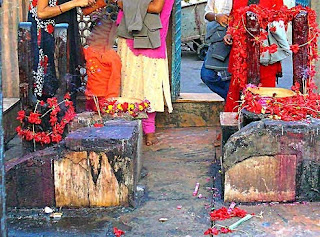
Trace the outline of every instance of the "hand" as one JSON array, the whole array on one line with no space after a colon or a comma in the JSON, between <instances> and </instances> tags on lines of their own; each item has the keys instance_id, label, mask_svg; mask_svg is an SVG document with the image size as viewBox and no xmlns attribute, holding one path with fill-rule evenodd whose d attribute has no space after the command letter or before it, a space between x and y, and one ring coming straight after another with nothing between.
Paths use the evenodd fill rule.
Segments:
<instances>
[{"instance_id":1,"label":"hand","mask_svg":"<svg viewBox=\"0 0 320 237\"><path fill-rule=\"evenodd\" d=\"M216 22L217 22L222 26L226 27L228 25L229 21L229 16L226 14L216 14Z\"/></svg>"},{"instance_id":2,"label":"hand","mask_svg":"<svg viewBox=\"0 0 320 237\"><path fill-rule=\"evenodd\" d=\"M232 36L230 34L226 34L224 37L224 39L223 39L225 44L230 45L234 44L233 43Z\"/></svg>"},{"instance_id":3,"label":"hand","mask_svg":"<svg viewBox=\"0 0 320 237\"><path fill-rule=\"evenodd\" d=\"M73 0L75 4L76 7L84 7L91 6L95 4L95 0Z\"/></svg>"}]
</instances>

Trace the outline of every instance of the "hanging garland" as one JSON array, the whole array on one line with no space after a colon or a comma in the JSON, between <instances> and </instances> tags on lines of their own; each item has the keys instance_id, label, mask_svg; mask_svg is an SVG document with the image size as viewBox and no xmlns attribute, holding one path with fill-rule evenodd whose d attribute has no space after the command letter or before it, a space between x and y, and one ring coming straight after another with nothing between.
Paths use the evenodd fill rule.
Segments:
<instances>
[{"instance_id":1,"label":"hanging garland","mask_svg":"<svg viewBox=\"0 0 320 237\"><path fill-rule=\"evenodd\" d=\"M48 98L46 102L42 101L38 101L34 109L34 110L26 112L22 110L18 112L17 120L21 121L21 125L16 128L17 134L23 139L27 141L33 141L34 145L34 150L36 149L35 144L47 145L53 143L58 143L62 140L65 130L66 126L75 116L75 110L69 94L66 94L63 101L59 102L56 97ZM61 106L64 102L65 111L62 111Z\"/></svg>"},{"instance_id":2,"label":"hanging garland","mask_svg":"<svg viewBox=\"0 0 320 237\"><path fill-rule=\"evenodd\" d=\"M315 74L315 65L313 61L318 59L317 46L317 38L319 35L319 30L316 21L316 15L315 11L307 7L297 6L289 9L285 6L278 10L271 10L263 8L258 5L251 5L246 7L235 10L233 17L229 23L228 34L231 34L233 39L233 49L235 60L233 65L233 78L235 78L234 83L238 83L241 88L245 88L247 81L247 77L248 73L247 68L247 62L248 55L246 50L247 48L247 34L250 34L246 27L245 23L246 13L249 11L255 13L258 19L261 29L266 29L269 23L276 21L283 21L286 27L301 11L306 11L308 15L308 27L309 25L308 41L301 45L291 45L290 49L293 53L297 53L301 47L308 46L309 69L307 73L311 80ZM263 43L267 37L267 33L265 31L261 31L259 35L251 39L260 45L261 52L269 51L270 54L277 52L277 45L274 44L266 47ZM271 31L275 31L277 29L270 29Z\"/></svg>"}]
</instances>

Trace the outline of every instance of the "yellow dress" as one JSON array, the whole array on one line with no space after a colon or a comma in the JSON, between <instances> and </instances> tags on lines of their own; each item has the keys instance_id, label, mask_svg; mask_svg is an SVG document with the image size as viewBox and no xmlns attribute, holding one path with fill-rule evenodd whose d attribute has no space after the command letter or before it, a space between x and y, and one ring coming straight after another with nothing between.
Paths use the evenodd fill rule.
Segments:
<instances>
[{"instance_id":1,"label":"yellow dress","mask_svg":"<svg viewBox=\"0 0 320 237\"><path fill-rule=\"evenodd\" d=\"M163 59L156 59L147 57L142 55L136 56L133 53L127 45L126 40L127 39L119 38L118 43L118 53L120 56L122 62L121 79L121 97L141 99L142 100L146 99L150 101L151 112L164 112L164 105L168 106L168 110L171 114L172 108L168 67L168 62L167 58Z\"/></svg>"}]
</instances>

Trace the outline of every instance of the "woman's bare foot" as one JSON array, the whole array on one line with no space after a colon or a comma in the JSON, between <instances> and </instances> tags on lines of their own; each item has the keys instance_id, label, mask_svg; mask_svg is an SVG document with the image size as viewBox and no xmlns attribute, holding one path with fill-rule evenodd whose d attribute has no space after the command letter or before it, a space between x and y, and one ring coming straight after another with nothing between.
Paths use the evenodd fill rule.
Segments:
<instances>
[{"instance_id":1,"label":"woman's bare foot","mask_svg":"<svg viewBox=\"0 0 320 237\"><path fill-rule=\"evenodd\" d=\"M145 141L147 146L151 146L156 144L157 142L158 144L158 139L156 138L155 133L149 133L145 135Z\"/></svg>"}]
</instances>

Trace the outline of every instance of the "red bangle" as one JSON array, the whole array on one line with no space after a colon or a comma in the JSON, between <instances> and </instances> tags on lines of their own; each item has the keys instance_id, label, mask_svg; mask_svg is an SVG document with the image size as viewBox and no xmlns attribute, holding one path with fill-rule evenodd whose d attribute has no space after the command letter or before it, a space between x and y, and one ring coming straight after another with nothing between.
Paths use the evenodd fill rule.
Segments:
<instances>
[{"instance_id":1,"label":"red bangle","mask_svg":"<svg viewBox=\"0 0 320 237\"><path fill-rule=\"evenodd\" d=\"M63 13L63 11L61 9L60 5L58 5L60 12Z\"/></svg>"}]
</instances>

